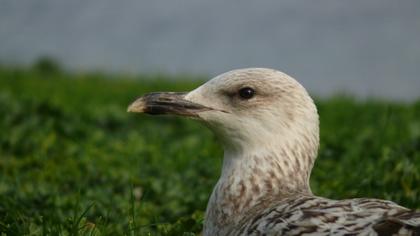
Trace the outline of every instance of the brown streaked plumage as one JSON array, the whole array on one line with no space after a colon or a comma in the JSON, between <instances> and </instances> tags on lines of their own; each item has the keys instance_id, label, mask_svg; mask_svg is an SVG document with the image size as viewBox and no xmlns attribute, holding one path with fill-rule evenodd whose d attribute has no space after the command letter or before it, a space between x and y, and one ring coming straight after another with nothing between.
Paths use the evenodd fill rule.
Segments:
<instances>
[{"instance_id":1,"label":"brown streaked plumage","mask_svg":"<svg viewBox=\"0 0 420 236\"><path fill-rule=\"evenodd\" d=\"M203 234L207 235L420 235L420 212L407 209L389 201L374 199L364 199L332 200L314 196L309 185L309 179L319 146L319 125L317 109L305 89L295 80L289 76L276 70L260 68L250 68L231 71L216 77L198 88L188 93L155 93L141 97L129 107L128 111L155 114L172 114L191 117L203 121L221 141L224 148L224 156L222 172L208 203Z\"/></svg>"}]
</instances>

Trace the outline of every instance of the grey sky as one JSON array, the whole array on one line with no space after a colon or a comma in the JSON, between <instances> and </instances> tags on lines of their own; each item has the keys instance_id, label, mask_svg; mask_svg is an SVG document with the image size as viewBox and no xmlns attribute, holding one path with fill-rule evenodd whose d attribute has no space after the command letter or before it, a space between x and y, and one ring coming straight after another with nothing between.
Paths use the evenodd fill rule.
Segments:
<instances>
[{"instance_id":1,"label":"grey sky","mask_svg":"<svg viewBox=\"0 0 420 236\"><path fill-rule=\"evenodd\" d=\"M327 95L341 91L362 96L380 96L390 98L411 99L420 97L420 1L370 0L334 1L330 0L310 1L290 0L286 1L272 0L213 1L193 0L156 0L150 1L128 0L0 0L0 62L30 64L42 55L49 55L59 59L67 68L83 70L98 69L113 71L135 72L202 73L212 76L234 68L251 67L269 67L281 70L297 78L314 94Z\"/></svg>"}]
</instances>

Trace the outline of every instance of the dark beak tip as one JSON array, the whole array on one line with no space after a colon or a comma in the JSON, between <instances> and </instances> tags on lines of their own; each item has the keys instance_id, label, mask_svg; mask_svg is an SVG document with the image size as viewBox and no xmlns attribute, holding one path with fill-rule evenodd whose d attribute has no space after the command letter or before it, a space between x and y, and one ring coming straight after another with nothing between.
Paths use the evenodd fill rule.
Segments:
<instances>
[{"instance_id":1,"label":"dark beak tip","mask_svg":"<svg viewBox=\"0 0 420 236\"><path fill-rule=\"evenodd\" d=\"M200 104L189 101L184 99L186 93L162 92L155 93L151 93L144 95L136 100L127 108L127 112L144 113L155 115L176 115L190 117L198 117L198 113L203 111L212 110L207 107Z\"/></svg>"}]
</instances>

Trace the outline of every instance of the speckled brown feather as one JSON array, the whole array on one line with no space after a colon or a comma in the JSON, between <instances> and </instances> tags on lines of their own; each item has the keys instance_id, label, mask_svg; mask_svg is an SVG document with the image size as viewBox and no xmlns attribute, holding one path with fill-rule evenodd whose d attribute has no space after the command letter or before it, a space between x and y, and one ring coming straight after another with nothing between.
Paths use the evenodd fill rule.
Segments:
<instances>
[{"instance_id":1,"label":"speckled brown feather","mask_svg":"<svg viewBox=\"0 0 420 236\"><path fill-rule=\"evenodd\" d=\"M225 235L300 235L304 234L329 235L417 235L420 229L420 212L416 212L402 207L392 202L378 199L366 199L362 198L337 201L313 196L299 196L301 197L286 198L267 209L257 208L249 212L248 216L238 223L238 227L234 227Z\"/></svg>"}]
</instances>

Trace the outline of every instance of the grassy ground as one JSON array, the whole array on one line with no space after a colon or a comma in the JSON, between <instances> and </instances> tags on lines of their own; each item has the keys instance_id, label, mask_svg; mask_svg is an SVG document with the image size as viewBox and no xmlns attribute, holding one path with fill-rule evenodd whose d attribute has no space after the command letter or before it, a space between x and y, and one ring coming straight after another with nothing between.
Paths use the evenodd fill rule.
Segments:
<instances>
[{"instance_id":1,"label":"grassy ground","mask_svg":"<svg viewBox=\"0 0 420 236\"><path fill-rule=\"evenodd\" d=\"M158 75L147 80L125 76L117 80L101 74L83 74L73 75L43 68L27 69L13 69L2 67L0 74L0 232L10 235L194 235L200 232L207 200L219 174L222 151L212 134L194 121L176 118L143 116L126 113L126 107L137 96L149 91L164 90L184 91L193 88L200 83L168 79ZM390 199L411 208L420 208L420 101L409 104L398 104L381 101L356 102L350 98L336 98L317 101L321 120L321 146L320 155L313 172L311 186L316 194L338 199L363 196Z\"/></svg>"}]
</instances>

